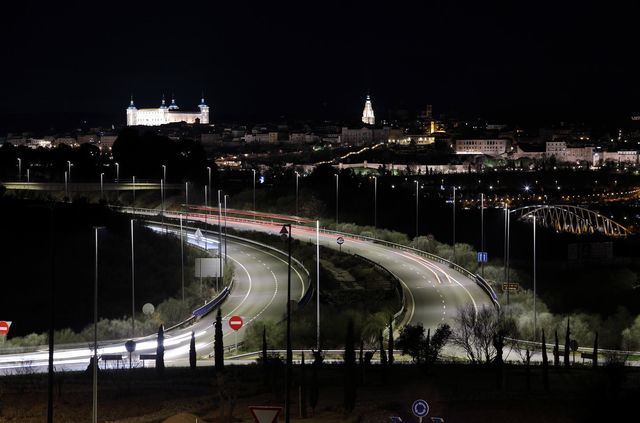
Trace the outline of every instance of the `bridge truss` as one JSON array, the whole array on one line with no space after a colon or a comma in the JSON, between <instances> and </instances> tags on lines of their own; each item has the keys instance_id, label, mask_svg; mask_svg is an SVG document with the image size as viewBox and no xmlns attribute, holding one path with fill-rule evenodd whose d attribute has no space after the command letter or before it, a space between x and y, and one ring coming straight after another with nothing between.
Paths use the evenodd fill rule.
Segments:
<instances>
[{"instance_id":1,"label":"bridge truss","mask_svg":"<svg viewBox=\"0 0 640 423\"><path fill-rule=\"evenodd\" d=\"M576 235L589 234L601 234L611 237L625 237L631 233L629 229L624 226L605 216L596 212L582 207L570 205L534 205L521 207L512 211L520 220L530 220L535 216L536 222L539 226L549 228L559 232L571 233Z\"/></svg>"}]
</instances>

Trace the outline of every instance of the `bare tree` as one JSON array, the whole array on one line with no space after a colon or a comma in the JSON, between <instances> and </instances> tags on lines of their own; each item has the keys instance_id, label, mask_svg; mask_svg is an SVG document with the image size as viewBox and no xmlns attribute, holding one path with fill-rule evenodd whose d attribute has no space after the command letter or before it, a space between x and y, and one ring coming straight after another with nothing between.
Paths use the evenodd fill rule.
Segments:
<instances>
[{"instance_id":1,"label":"bare tree","mask_svg":"<svg viewBox=\"0 0 640 423\"><path fill-rule=\"evenodd\" d=\"M499 345L498 349L501 350L504 343L504 338L510 336L515 326L511 320L505 318L503 314L485 306L477 310L473 304L466 304L458 309L458 313L455 319L453 332L451 340L453 344L462 349L466 354L468 359L473 363L490 363L494 361L497 353L496 346Z\"/></svg>"}]
</instances>

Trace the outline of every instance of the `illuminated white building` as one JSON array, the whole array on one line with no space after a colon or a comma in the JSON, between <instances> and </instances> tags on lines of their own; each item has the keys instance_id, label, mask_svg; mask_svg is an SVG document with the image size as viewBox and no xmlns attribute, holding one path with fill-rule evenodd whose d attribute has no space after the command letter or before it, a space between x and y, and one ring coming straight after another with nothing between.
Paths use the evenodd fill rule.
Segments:
<instances>
[{"instance_id":1,"label":"illuminated white building","mask_svg":"<svg viewBox=\"0 0 640 423\"><path fill-rule=\"evenodd\" d=\"M362 117L362 122L369 125L374 125L375 123L375 118L374 113L369 95L367 95L365 104Z\"/></svg>"},{"instance_id":2,"label":"illuminated white building","mask_svg":"<svg viewBox=\"0 0 640 423\"><path fill-rule=\"evenodd\" d=\"M136 108L132 98L129 106L126 111L127 115L127 126L155 126L172 123L183 122L190 124L209 124L209 107L206 105L204 96L198 106L199 111L188 112L180 110L174 99L171 100L171 104L167 106L163 97L160 107L156 108L146 108L140 109Z\"/></svg>"},{"instance_id":3,"label":"illuminated white building","mask_svg":"<svg viewBox=\"0 0 640 423\"><path fill-rule=\"evenodd\" d=\"M493 156L498 156L506 153L508 141L505 139L469 139L465 140L456 140L455 148L456 154L479 154Z\"/></svg>"}]
</instances>

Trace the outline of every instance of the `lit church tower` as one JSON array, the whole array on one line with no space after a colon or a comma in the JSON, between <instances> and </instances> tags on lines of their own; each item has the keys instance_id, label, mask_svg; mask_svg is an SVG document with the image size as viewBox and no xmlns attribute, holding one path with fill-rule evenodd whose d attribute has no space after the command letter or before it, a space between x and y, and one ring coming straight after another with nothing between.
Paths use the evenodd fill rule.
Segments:
<instances>
[{"instance_id":1,"label":"lit church tower","mask_svg":"<svg viewBox=\"0 0 640 423\"><path fill-rule=\"evenodd\" d=\"M201 116L200 121L201 124L208 124L209 122L209 106L206 105L205 101L204 94L202 94L201 102L198 106L201 112Z\"/></svg>"},{"instance_id":2,"label":"lit church tower","mask_svg":"<svg viewBox=\"0 0 640 423\"><path fill-rule=\"evenodd\" d=\"M367 95L365 104L362 117L362 122L369 125L374 125L375 123L375 118L374 113L369 95Z\"/></svg>"},{"instance_id":3,"label":"lit church tower","mask_svg":"<svg viewBox=\"0 0 640 423\"><path fill-rule=\"evenodd\" d=\"M137 109L134 104L133 97L132 95L131 97L130 104L128 108L127 109L127 126L133 126L137 124L136 119L137 113Z\"/></svg>"}]
</instances>

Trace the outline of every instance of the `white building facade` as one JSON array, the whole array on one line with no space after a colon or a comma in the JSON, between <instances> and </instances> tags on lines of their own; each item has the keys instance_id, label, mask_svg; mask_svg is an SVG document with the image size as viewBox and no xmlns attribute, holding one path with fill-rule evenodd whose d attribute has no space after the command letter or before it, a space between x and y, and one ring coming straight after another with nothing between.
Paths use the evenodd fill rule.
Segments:
<instances>
[{"instance_id":1,"label":"white building facade","mask_svg":"<svg viewBox=\"0 0 640 423\"><path fill-rule=\"evenodd\" d=\"M455 148L456 154L480 154L492 156L498 156L506 153L507 149L508 140L504 139L467 139L465 140L456 140Z\"/></svg>"},{"instance_id":2,"label":"white building facade","mask_svg":"<svg viewBox=\"0 0 640 423\"><path fill-rule=\"evenodd\" d=\"M184 122L190 124L210 124L209 113L209 108L206 104L203 97L198 105L199 111L195 112L181 111L173 98L170 105L166 106L164 97L159 108L147 108L139 109L135 106L132 98L129 106L126 111L127 117L127 126L157 126L172 123Z\"/></svg>"}]
</instances>

